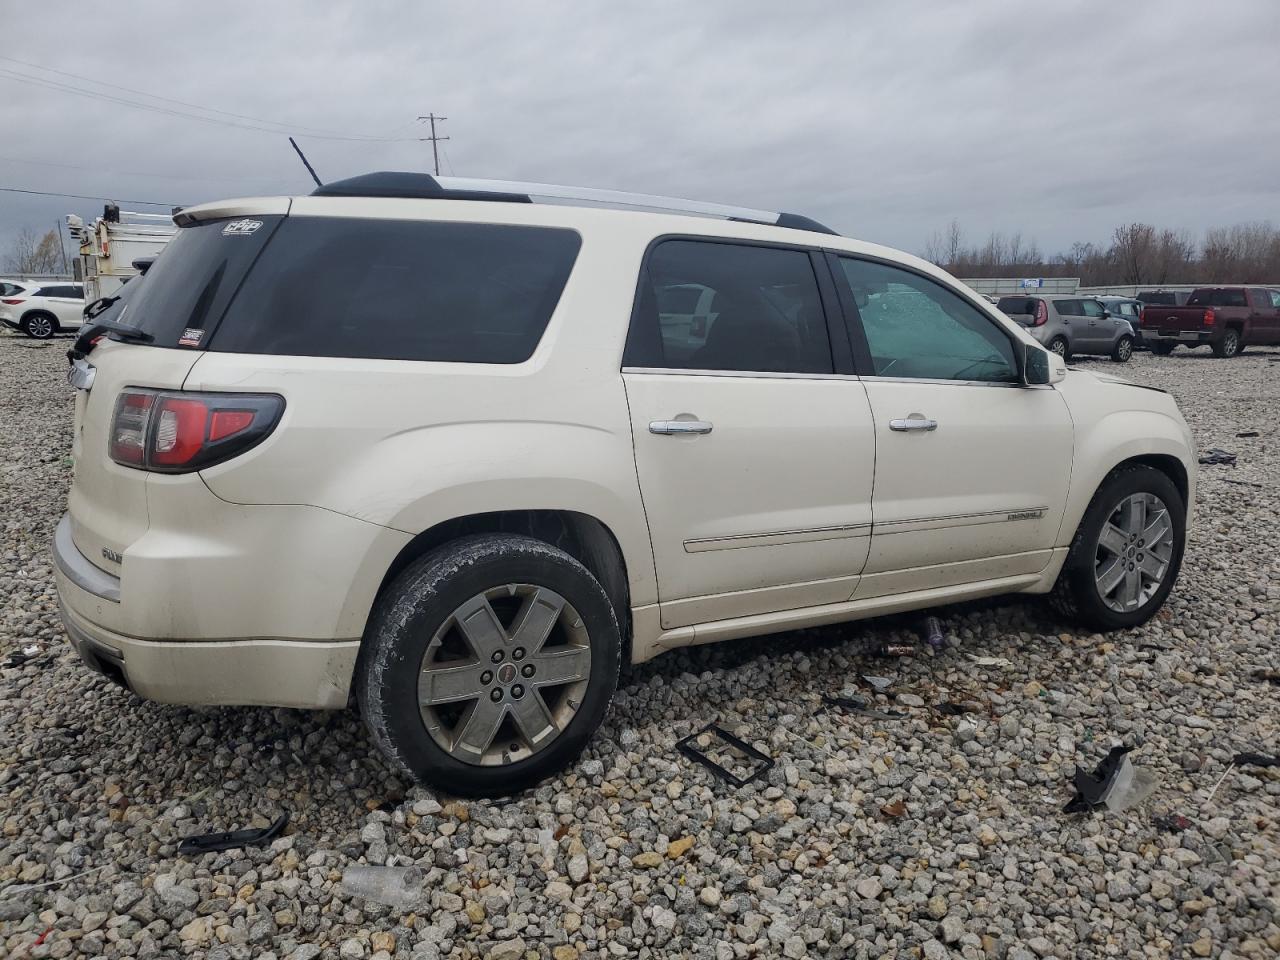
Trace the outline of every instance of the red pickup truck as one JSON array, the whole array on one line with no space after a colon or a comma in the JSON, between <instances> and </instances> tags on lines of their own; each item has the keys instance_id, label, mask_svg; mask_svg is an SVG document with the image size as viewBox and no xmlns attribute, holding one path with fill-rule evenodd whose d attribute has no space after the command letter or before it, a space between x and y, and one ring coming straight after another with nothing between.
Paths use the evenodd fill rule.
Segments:
<instances>
[{"instance_id":1,"label":"red pickup truck","mask_svg":"<svg viewBox=\"0 0 1280 960\"><path fill-rule=\"evenodd\" d=\"M1167 355L1179 344L1193 347L1208 344L1216 357L1233 357L1248 345L1280 345L1280 291L1258 286L1216 286L1196 289L1183 306L1145 305L1139 319L1143 341L1154 353Z\"/></svg>"}]
</instances>

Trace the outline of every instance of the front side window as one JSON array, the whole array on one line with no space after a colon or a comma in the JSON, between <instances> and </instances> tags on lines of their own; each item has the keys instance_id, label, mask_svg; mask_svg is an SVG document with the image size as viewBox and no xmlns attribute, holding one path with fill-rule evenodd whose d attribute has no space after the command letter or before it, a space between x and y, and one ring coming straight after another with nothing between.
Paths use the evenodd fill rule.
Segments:
<instances>
[{"instance_id":1,"label":"front side window","mask_svg":"<svg viewBox=\"0 0 1280 960\"><path fill-rule=\"evenodd\" d=\"M821 298L808 252L798 250L695 240L666 240L654 247L643 271L624 362L629 366L769 373L831 373L834 366Z\"/></svg>"},{"instance_id":2,"label":"front side window","mask_svg":"<svg viewBox=\"0 0 1280 960\"><path fill-rule=\"evenodd\" d=\"M1088 317L1099 318L1103 316L1105 308L1099 301L1093 300L1076 301L1082 305L1082 315Z\"/></svg>"},{"instance_id":3,"label":"front side window","mask_svg":"<svg viewBox=\"0 0 1280 960\"><path fill-rule=\"evenodd\" d=\"M929 278L890 265L843 257L839 261L851 289L872 358L873 372L875 376L974 381L1017 382L1019 378L1013 345L1009 337L989 317L955 293Z\"/></svg>"}]
</instances>

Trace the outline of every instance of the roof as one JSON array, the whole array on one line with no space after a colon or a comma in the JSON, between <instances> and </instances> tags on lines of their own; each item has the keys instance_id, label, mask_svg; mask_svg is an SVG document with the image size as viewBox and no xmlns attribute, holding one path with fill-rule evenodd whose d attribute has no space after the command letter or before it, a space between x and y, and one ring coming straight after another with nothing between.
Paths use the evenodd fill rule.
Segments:
<instances>
[{"instance_id":1,"label":"roof","mask_svg":"<svg viewBox=\"0 0 1280 960\"><path fill-rule=\"evenodd\" d=\"M422 173L383 171L358 176L321 185L310 195L326 197L367 197L458 200L518 203L553 203L609 207L652 212L675 213L756 223L837 235L834 230L806 216L668 197L591 188L524 182L434 176Z\"/></svg>"}]
</instances>

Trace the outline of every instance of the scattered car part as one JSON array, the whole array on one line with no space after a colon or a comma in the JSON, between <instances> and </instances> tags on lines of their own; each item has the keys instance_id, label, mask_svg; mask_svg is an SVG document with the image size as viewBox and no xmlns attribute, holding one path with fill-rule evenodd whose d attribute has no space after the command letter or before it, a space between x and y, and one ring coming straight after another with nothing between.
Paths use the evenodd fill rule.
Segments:
<instances>
[{"instance_id":1,"label":"scattered car part","mask_svg":"<svg viewBox=\"0 0 1280 960\"><path fill-rule=\"evenodd\" d=\"M1249 431L1238 432L1235 436L1238 438L1254 438L1260 436L1260 432L1251 430Z\"/></svg>"},{"instance_id":2,"label":"scattered car part","mask_svg":"<svg viewBox=\"0 0 1280 960\"><path fill-rule=\"evenodd\" d=\"M1063 809L1064 813L1083 812L1103 806L1114 812L1119 812L1140 803L1153 791L1157 783L1153 773L1135 768L1128 756L1133 747L1122 745L1112 748L1108 754L1097 766L1092 775L1077 766L1073 779L1077 793Z\"/></svg>"},{"instance_id":3,"label":"scattered car part","mask_svg":"<svg viewBox=\"0 0 1280 960\"><path fill-rule=\"evenodd\" d=\"M725 730L713 722L698 731L689 735L677 742L676 747L681 754L706 768L718 777L736 787L741 787L761 776L774 766L774 760L761 752L748 743ZM695 745L697 740L707 734L717 737L732 748L759 764L747 777L739 777L727 768L717 763Z\"/></svg>"},{"instance_id":4,"label":"scattered car part","mask_svg":"<svg viewBox=\"0 0 1280 960\"><path fill-rule=\"evenodd\" d=\"M404 911L418 910L427 906L429 901L425 888L425 870L415 866L396 867L354 864L344 869L340 883L345 893Z\"/></svg>"},{"instance_id":5,"label":"scattered car part","mask_svg":"<svg viewBox=\"0 0 1280 960\"><path fill-rule=\"evenodd\" d=\"M1251 766L1264 768L1280 766L1280 756L1270 756L1254 752L1237 753L1233 758L1232 764L1236 766Z\"/></svg>"},{"instance_id":6,"label":"scattered car part","mask_svg":"<svg viewBox=\"0 0 1280 960\"><path fill-rule=\"evenodd\" d=\"M1237 455L1219 448L1210 448L1207 452L1198 459L1199 463L1208 465L1221 464L1236 467Z\"/></svg>"},{"instance_id":7,"label":"scattered car part","mask_svg":"<svg viewBox=\"0 0 1280 960\"><path fill-rule=\"evenodd\" d=\"M291 819L286 811L275 821L267 827L189 836L183 839L178 845L177 853L181 855L195 855L249 846L260 846L279 835Z\"/></svg>"},{"instance_id":8,"label":"scattered car part","mask_svg":"<svg viewBox=\"0 0 1280 960\"><path fill-rule=\"evenodd\" d=\"M873 708L865 700L823 694L822 699L824 704L830 707L837 707L869 718L885 720L902 719L907 718L907 714L895 711L884 711Z\"/></svg>"}]
</instances>

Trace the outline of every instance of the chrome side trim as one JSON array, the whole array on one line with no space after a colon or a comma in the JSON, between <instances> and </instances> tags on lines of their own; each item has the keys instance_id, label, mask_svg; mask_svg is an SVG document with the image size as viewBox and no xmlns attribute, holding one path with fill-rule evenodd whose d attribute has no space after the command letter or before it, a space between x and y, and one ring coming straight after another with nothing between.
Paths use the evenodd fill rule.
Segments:
<instances>
[{"instance_id":1,"label":"chrome side trim","mask_svg":"<svg viewBox=\"0 0 1280 960\"><path fill-rule=\"evenodd\" d=\"M768 546L871 536L872 523L853 524L766 533L734 535L722 537L691 539L683 542L686 553L694 553L759 546Z\"/></svg>"},{"instance_id":2,"label":"chrome side trim","mask_svg":"<svg viewBox=\"0 0 1280 960\"><path fill-rule=\"evenodd\" d=\"M748 371L734 371L678 368L655 368L624 366L621 370L622 374L641 375L663 375L742 378L759 380L765 379L841 380L894 383L1029 389L1035 388L1021 383L984 381L886 377L872 375L862 376L853 374L799 373Z\"/></svg>"},{"instance_id":3,"label":"chrome side trim","mask_svg":"<svg viewBox=\"0 0 1280 960\"><path fill-rule=\"evenodd\" d=\"M1043 519L1049 508L1042 506L1030 508L1006 509L976 513L919 518L912 518L889 521L877 521L874 525L873 534L878 536L935 529L992 523Z\"/></svg>"},{"instance_id":4,"label":"chrome side trim","mask_svg":"<svg viewBox=\"0 0 1280 960\"><path fill-rule=\"evenodd\" d=\"M119 603L121 598L120 579L94 566L77 548L72 538L69 514L64 514L56 528L53 543L53 559L58 570L78 587L107 601Z\"/></svg>"}]
</instances>

